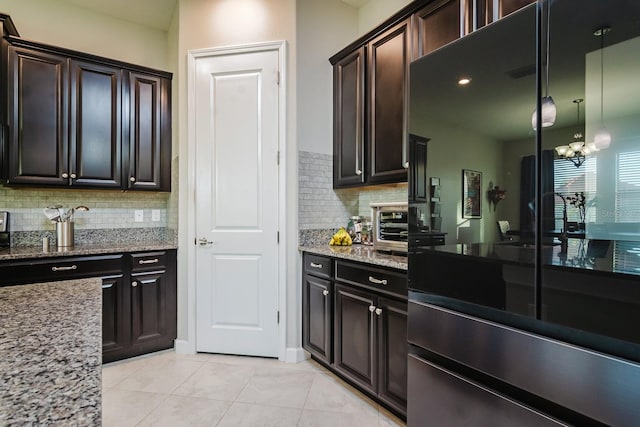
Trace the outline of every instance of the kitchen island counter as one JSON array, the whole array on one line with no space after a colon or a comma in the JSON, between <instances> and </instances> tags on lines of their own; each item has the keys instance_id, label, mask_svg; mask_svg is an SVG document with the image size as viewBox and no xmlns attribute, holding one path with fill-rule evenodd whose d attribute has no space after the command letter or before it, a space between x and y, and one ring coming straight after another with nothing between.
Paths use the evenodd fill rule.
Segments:
<instances>
[{"instance_id":1,"label":"kitchen island counter","mask_svg":"<svg viewBox=\"0 0 640 427\"><path fill-rule=\"evenodd\" d=\"M98 279L82 279L4 287L0 288L0 425L59 425L92 426L101 425L101 341L102 281Z\"/></svg>"},{"instance_id":2,"label":"kitchen island counter","mask_svg":"<svg viewBox=\"0 0 640 427\"><path fill-rule=\"evenodd\" d=\"M177 245L171 241L160 241L147 241L128 243L112 243L86 244L79 244L71 247L59 248L52 244L46 252L41 246L20 246L3 249L0 249L0 261L13 260L70 256L95 255L119 253L156 251L173 249L177 249Z\"/></svg>"},{"instance_id":3,"label":"kitchen island counter","mask_svg":"<svg viewBox=\"0 0 640 427\"><path fill-rule=\"evenodd\" d=\"M346 246L332 246L326 244L322 245L303 245L299 247L300 251L319 255L323 255L348 260L397 269L406 271L408 265L406 256L402 256L394 255L378 252L371 246L358 245Z\"/></svg>"}]
</instances>

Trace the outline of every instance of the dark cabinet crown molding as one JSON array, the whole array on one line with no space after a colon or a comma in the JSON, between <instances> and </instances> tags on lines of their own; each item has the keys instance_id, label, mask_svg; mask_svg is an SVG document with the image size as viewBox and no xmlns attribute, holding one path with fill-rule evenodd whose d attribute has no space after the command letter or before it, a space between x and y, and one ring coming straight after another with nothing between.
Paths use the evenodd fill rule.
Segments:
<instances>
[{"instance_id":1,"label":"dark cabinet crown molding","mask_svg":"<svg viewBox=\"0 0 640 427\"><path fill-rule=\"evenodd\" d=\"M4 38L13 46L31 48L35 48L41 51L63 55L75 59L87 60L101 63L102 64L122 68L128 70L133 70L142 72L164 78L172 79L173 73L169 72L114 59L61 47L26 39L11 35Z\"/></svg>"},{"instance_id":2,"label":"dark cabinet crown molding","mask_svg":"<svg viewBox=\"0 0 640 427\"><path fill-rule=\"evenodd\" d=\"M19 34L10 16L6 14L2 13L0 13L0 21L2 24L3 32L5 36L14 36L19 37Z\"/></svg>"},{"instance_id":3,"label":"dark cabinet crown molding","mask_svg":"<svg viewBox=\"0 0 640 427\"><path fill-rule=\"evenodd\" d=\"M380 24L329 58L331 65L335 65L340 60L357 48L365 44L370 40L385 30L399 23L410 16L410 15L426 5L437 1L439 0L415 0L397 12Z\"/></svg>"}]
</instances>

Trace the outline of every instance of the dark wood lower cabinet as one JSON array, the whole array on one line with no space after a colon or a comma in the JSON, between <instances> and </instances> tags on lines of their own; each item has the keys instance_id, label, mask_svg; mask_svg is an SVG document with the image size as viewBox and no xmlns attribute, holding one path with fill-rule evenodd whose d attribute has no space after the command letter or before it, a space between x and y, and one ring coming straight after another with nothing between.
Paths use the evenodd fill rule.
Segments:
<instances>
[{"instance_id":1,"label":"dark wood lower cabinet","mask_svg":"<svg viewBox=\"0 0 640 427\"><path fill-rule=\"evenodd\" d=\"M359 290L352 287L335 284L335 323L334 340L335 356L334 365L336 369L363 387L375 392L377 385L377 345L375 309L376 296L368 292Z\"/></svg>"},{"instance_id":2,"label":"dark wood lower cabinet","mask_svg":"<svg viewBox=\"0 0 640 427\"><path fill-rule=\"evenodd\" d=\"M0 286L98 277L102 279L103 298L102 311L103 363L114 361L172 347L177 334L176 249L160 251L103 255L42 258L0 262Z\"/></svg>"},{"instance_id":3,"label":"dark wood lower cabinet","mask_svg":"<svg viewBox=\"0 0 640 427\"><path fill-rule=\"evenodd\" d=\"M102 291L103 296L102 307L102 332L103 348L102 346L103 359L109 360L125 352L128 341L128 336L127 325L125 321L128 310L125 306L127 300L124 294L126 291L124 278L122 274L117 276L103 278Z\"/></svg>"},{"instance_id":4,"label":"dark wood lower cabinet","mask_svg":"<svg viewBox=\"0 0 640 427\"><path fill-rule=\"evenodd\" d=\"M388 269L304 253L303 298L303 346L314 358L388 408L403 418L406 414L407 396L407 324L406 275L398 270Z\"/></svg>"},{"instance_id":5,"label":"dark wood lower cabinet","mask_svg":"<svg viewBox=\"0 0 640 427\"><path fill-rule=\"evenodd\" d=\"M306 314L303 317L303 346L318 359L322 360L326 363L331 363L332 347L331 337L332 315L332 283L327 280L318 278L307 274L304 279L303 288L303 312Z\"/></svg>"},{"instance_id":6,"label":"dark wood lower cabinet","mask_svg":"<svg viewBox=\"0 0 640 427\"><path fill-rule=\"evenodd\" d=\"M407 356L408 352L407 335L407 303L385 298L379 298L378 305L382 311L378 318L378 342L380 358L378 366L378 394L380 398L400 411L405 411L407 403Z\"/></svg>"}]
</instances>

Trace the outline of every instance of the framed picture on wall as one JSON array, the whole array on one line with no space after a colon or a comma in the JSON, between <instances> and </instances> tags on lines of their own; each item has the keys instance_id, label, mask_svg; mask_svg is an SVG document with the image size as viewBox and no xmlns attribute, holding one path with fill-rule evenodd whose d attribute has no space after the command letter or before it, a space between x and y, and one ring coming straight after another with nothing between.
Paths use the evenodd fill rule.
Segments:
<instances>
[{"instance_id":1,"label":"framed picture on wall","mask_svg":"<svg viewBox=\"0 0 640 427\"><path fill-rule=\"evenodd\" d=\"M481 191L482 185L482 173L477 171L462 169L462 218L466 218L473 219L482 217L481 203L482 203Z\"/></svg>"}]
</instances>

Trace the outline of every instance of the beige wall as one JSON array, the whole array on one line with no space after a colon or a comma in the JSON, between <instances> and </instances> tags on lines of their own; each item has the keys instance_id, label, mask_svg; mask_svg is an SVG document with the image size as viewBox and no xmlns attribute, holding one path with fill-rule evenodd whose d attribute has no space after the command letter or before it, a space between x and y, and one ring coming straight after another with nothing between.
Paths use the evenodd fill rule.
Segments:
<instances>
[{"instance_id":1,"label":"beige wall","mask_svg":"<svg viewBox=\"0 0 640 427\"><path fill-rule=\"evenodd\" d=\"M161 31L90 11L62 1L42 0L0 0L0 11L10 15L20 34L24 38L116 59L163 70L168 70L167 59L167 32Z\"/></svg>"},{"instance_id":2,"label":"beige wall","mask_svg":"<svg viewBox=\"0 0 640 427\"><path fill-rule=\"evenodd\" d=\"M333 82L332 67L328 59L358 37L357 29L358 13L357 9L347 5L340 0L297 0L297 68L298 74L296 91L298 114L297 121L299 140L299 150L327 154L333 154ZM331 30L327 31L327 23L331 23Z\"/></svg>"},{"instance_id":3,"label":"beige wall","mask_svg":"<svg viewBox=\"0 0 640 427\"><path fill-rule=\"evenodd\" d=\"M191 218L188 187L187 105L187 55L189 50L280 40L286 40L288 53L287 76L287 132L285 152L288 191L286 195L286 211L288 222L286 238L288 274L286 279L287 285L287 347L300 347L299 278L295 267L298 263L297 238L297 155L296 122L296 0L246 0L242 1L216 0L180 0L179 5L178 54L179 116L179 128L180 210L179 243L182 248L187 248L194 236L188 236L187 221ZM188 258L185 249L179 252L178 315L178 340L190 340L187 321L189 316L187 277Z\"/></svg>"},{"instance_id":4,"label":"beige wall","mask_svg":"<svg viewBox=\"0 0 640 427\"><path fill-rule=\"evenodd\" d=\"M374 28L395 13L410 3L411 3L411 0L371 0L359 9L358 28L358 34L363 35Z\"/></svg>"}]
</instances>

